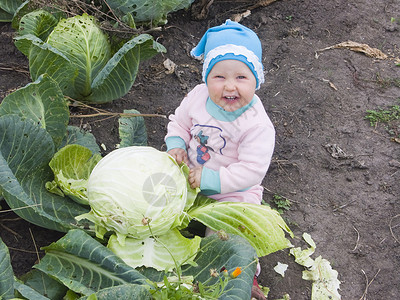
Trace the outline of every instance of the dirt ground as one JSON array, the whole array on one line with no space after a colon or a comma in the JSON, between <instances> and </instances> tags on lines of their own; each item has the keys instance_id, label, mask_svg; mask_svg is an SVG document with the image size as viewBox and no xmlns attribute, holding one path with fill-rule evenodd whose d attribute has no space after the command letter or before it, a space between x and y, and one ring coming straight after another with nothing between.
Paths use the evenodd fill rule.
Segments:
<instances>
[{"instance_id":1,"label":"dirt ground","mask_svg":"<svg viewBox=\"0 0 400 300\"><path fill-rule=\"evenodd\" d=\"M339 272L341 299L400 299L400 184L400 146L389 134L384 126L372 127L365 118L367 110L374 110L399 104L400 68L395 65L393 58L400 56L400 4L398 0L280 0L267 6L252 8L257 1L214 1L208 13L199 19L198 10L181 11L170 15L168 24L160 31L153 34L169 51L143 64L134 86L125 97L100 107L115 112L133 108L143 113L171 114L187 92L201 81L201 64L189 56L189 52L209 26L218 25L251 7L251 13L240 22L251 28L259 35L263 45L266 82L258 92L276 128L277 141L272 163L263 184L265 188L264 201L273 205L273 195L279 195L291 200L291 207L283 215L296 236L292 244L304 246L300 236L305 232L309 233L316 243L317 248L313 258L320 255L331 262L334 269ZM44 246L64 235L29 224L10 212L0 214L0 236L9 247L15 274L21 275L30 269L37 259L35 247ZM311 299L311 284L301 278L302 267L295 263L286 250L261 258L260 283L271 288L269 300L280 298L285 294L296 300ZM16 49L12 42L13 31L8 24L0 24L0 100L12 91L30 82L27 61ZM73 117L70 122L91 131L106 148L104 154L114 149L118 141L117 119L88 119ZM165 150L163 139L166 132L167 118L146 118L150 146ZM347 49L319 50L348 40L369 45L388 55L388 59L378 59ZM272 270L278 261L290 265L284 278ZM178 66L173 73L167 74L163 64L168 58ZM81 114L87 111L75 109L72 114ZM3 200L0 205L8 209Z\"/></svg>"}]
</instances>

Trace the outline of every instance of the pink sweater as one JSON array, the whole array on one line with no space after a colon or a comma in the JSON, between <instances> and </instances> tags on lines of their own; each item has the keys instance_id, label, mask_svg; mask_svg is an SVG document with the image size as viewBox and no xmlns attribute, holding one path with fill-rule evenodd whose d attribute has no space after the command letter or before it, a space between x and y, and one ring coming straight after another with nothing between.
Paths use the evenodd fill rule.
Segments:
<instances>
[{"instance_id":1,"label":"pink sweater","mask_svg":"<svg viewBox=\"0 0 400 300\"><path fill-rule=\"evenodd\" d=\"M259 98L255 95L250 104L234 112L227 112L210 100L206 84L199 84L184 98L181 104L170 118L166 140L168 150L178 147L187 149L190 163L189 167L203 165L203 169L201 181L201 191L210 197L220 201L238 201L260 204L263 190L260 185L268 169L274 149L275 137L275 130Z\"/></svg>"}]
</instances>

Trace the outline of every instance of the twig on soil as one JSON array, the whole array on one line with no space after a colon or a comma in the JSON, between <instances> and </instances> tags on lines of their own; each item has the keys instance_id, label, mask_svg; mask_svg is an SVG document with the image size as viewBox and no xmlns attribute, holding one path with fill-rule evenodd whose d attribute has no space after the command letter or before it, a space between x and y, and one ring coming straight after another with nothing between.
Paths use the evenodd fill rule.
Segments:
<instances>
[{"instance_id":1,"label":"twig on soil","mask_svg":"<svg viewBox=\"0 0 400 300\"><path fill-rule=\"evenodd\" d=\"M273 162L277 163L278 169L285 173L288 177L289 180L293 183L295 183L293 179L291 179L288 173L284 168L283 165L286 164L290 165L290 164L294 166L294 167L298 167L297 166L295 163L291 163L287 160L281 160L277 159L272 161Z\"/></svg>"},{"instance_id":2,"label":"twig on soil","mask_svg":"<svg viewBox=\"0 0 400 300\"><path fill-rule=\"evenodd\" d=\"M11 250L23 252L33 254L37 254L37 252L35 251L28 250L22 249L11 247L8 246L9 249Z\"/></svg>"},{"instance_id":3,"label":"twig on soil","mask_svg":"<svg viewBox=\"0 0 400 300\"><path fill-rule=\"evenodd\" d=\"M92 114L78 115L71 115L70 117L84 118L88 118L102 116L108 116L109 118L116 117L132 117L136 116L149 117L156 117L167 118L166 115L154 114L144 114L138 113L140 114L128 113L116 113L108 111L103 109L97 108L73 99L69 97L65 97L69 100L73 101L70 105L70 106L75 107L82 107L90 109L95 111L97 112Z\"/></svg>"},{"instance_id":4,"label":"twig on soil","mask_svg":"<svg viewBox=\"0 0 400 300\"><path fill-rule=\"evenodd\" d=\"M354 201L349 202L334 209L333 208L333 212L334 212L340 209L344 208L352 203L356 201L357 200L352 200Z\"/></svg>"},{"instance_id":5,"label":"twig on soil","mask_svg":"<svg viewBox=\"0 0 400 300\"><path fill-rule=\"evenodd\" d=\"M2 218L0 222L10 222L15 221L19 221L22 219L19 217L15 218L4 219Z\"/></svg>"},{"instance_id":6,"label":"twig on soil","mask_svg":"<svg viewBox=\"0 0 400 300\"><path fill-rule=\"evenodd\" d=\"M0 223L0 226L4 228L4 229L8 231L12 234L20 238L22 238L22 236L13 230L4 225L5 224Z\"/></svg>"},{"instance_id":7,"label":"twig on soil","mask_svg":"<svg viewBox=\"0 0 400 300\"><path fill-rule=\"evenodd\" d=\"M13 71L23 73L28 75L31 73L28 70L17 67L12 67L4 66L0 65L0 70L11 71Z\"/></svg>"},{"instance_id":8,"label":"twig on soil","mask_svg":"<svg viewBox=\"0 0 400 300\"><path fill-rule=\"evenodd\" d=\"M371 281L369 281L367 276L364 270L361 270L365 277L366 281L366 286L364 292L362 296L359 300L367 300L367 295L369 286L370 286L375 279L379 273L381 269L378 269L377 273L374 276Z\"/></svg>"},{"instance_id":9,"label":"twig on soil","mask_svg":"<svg viewBox=\"0 0 400 300\"><path fill-rule=\"evenodd\" d=\"M353 229L355 230L357 234L357 238L355 246L353 250L351 251L353 252L357 249L360 238L360 236L359 232L355 226L353 224Z\"/></svg>"},{"instance_id":10,"label":"twig on soil","mask_svg":"<svg viewBox=\"0 0 400 300\"><path fill-rule=\"evenodd\" d=\"M324 82L327 82L329 86L333 89L337 91L338 89L337 88L330 80L322 78L323 83Z\"/></svg>"},{"instance_id":11,"label":"twig on soil","mask_svg":"<svg viewBox=\"0 0 400 300\"><path fill-rule=\"evenodd\" d=\"M400 214L393 216L390 220L389 224L389 228L392 236L396 242L400 244L400 242L396 237L393 231L393 228L392 223L393 219L400 216Z\"/></svg>"},{"instance_id":12,"label":"twig on soil","mask_svg":"<svg viewBox=\"0 0 400 300\"><path fill-rule=\"evenodd\" d=\"M29 230L32 240L34 244L35 249L38 260L40 263L40 258L38 250L35 239L34 238L31 228L29 228Z\"/></svg>"}]
</instances>

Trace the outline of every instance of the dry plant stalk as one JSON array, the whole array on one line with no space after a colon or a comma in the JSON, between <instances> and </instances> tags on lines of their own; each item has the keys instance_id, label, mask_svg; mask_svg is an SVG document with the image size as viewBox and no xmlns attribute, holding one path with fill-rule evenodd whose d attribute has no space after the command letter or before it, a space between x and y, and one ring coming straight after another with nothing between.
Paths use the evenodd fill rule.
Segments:
<instances>
[{"instance_id":1,"label":"dry plant stalk","mask_svg":"<svg viewBox=\"0 0 400 300\"><path fill-rule=\"evenodd\" d=\"M73 99L69 97L65 97L69 100L74 102L69 106L87 108L95 111L96 113L91 114L79 115L70 115L70 117L82 118L86 118L102 116L117 117L132 117L136 116L149 117L156 117L167 118L166 115L156 114L144 114L138 113L140 114L130 113L116 113L108 111L103 109L97 108L94 107L79 101Z\"/></svg>"},{"instance_id":2,"label":"dry plant stalk","mask_svg":"<svg viewBox=\"0 0 400 300\"><path fill-rule=\"evenodd\" d=\"M322 49L316 51L320 52L328 50L342 48L351 50L357 52L364 53L366 56L379 59L387 59L388 57L387 55L378 49L377 48L373 48L366 44L363 44L351 41L347 41Z\"/></svg>"},{"instance_id":3,"label":"dry plant stalk","mask_svg":"<svg viewBox=\"0 0 400 300\"><path fill-rule=\"evenodd\" d=\"M371 280L370 282L364 270L361 270L365 277L366 282L366 286L364 292L362 296L359 300L367 300L368 289L375 279L379 273L381 269L378 269L378 270L374 276Z\"/></svg>"},{"instance_id":4,"label":"dry plant stalk","mask_svg":"<svg viewBox=\"0 0 400 300\"><path fill-rule=\"evenodd\" d=\"M264 7L269 5L277 1L278 0L262 0L260 1L259 1L255 4L247 9L251 10L259 7Z\"/></svg>"},{"instance_id":5,"label":"dry plant stalk","mask_svg":"<svg viewBox=\"0 0 400 300\"><path fill-rule=\"evenodd\" d=\"M34 237L31 228L28 228L33 242L35 248L35 252L37 256L38 261L40 262L40 257L37 245Z\"/></svg>"},{"instance_id":6,"label":"dry plant stalk","mask_svg":"<svg viewBox=\"0 0 400 300\"><path fill-rule=\"evenodd\" d=\"M396 237L393 231L393 227L392 224L393 219L398 218L396 217L400 217L400 214L393 216L390 220L389 224L389 228L392 236L397 243L400 243L400 242Z\"/></svg>"}]
</instances>

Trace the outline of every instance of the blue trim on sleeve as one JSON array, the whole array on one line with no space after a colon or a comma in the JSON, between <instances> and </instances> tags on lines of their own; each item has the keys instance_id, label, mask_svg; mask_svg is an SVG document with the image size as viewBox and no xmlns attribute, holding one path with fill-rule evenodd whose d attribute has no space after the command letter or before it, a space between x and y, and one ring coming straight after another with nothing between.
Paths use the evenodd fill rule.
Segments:
<instances>
[{"instance_id":1,"label":"blue trim on sleeve","mask_svg":"<svg viewBox=\"0 0 400 300\"><path fill-rule=\"evenodd\" d=\"M206 109L209 114L216 119L220 121L222 121L231 122L235 120L247 110L253 106L256 102L257 98L254 96L250 103L232 112L226 111L220 106L216 104L208 97L206 104Z\"/></svg>"},{"instance_id":2,"label":"blue trim on sleeve","mask_svg":"<svg viewBox=\"0 0 400 300\"><path fill-rule=\"evenodd\" d=\"M176 148L180 148L185 150L186 152L186 146L185 142L181 137L177 136L173 136L169 137L165 140L167 148L167 152L172 149Z\"/></svg>"},{"instance_id":3,"label":"blue trim on sleeve","mask_svg":"<svg viewBox=\"0 0 400 300\"><path fill-rule=\"evenodd\" d=\"M205 167L203 167L201 177L201 185L200 183L201 194L206 195L220 194L221 192L221 187L220 176L219 171L215 171Z\"/></svg>"}]
</instances>

